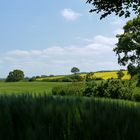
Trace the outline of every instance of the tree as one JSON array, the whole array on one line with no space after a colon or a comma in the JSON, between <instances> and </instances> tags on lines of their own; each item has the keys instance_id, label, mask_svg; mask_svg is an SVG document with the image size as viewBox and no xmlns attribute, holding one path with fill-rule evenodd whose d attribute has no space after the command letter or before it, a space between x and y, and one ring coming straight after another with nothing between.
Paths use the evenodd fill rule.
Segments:
<instances>
[{"instance_id":1,"label":"tree","mask_svg":"<svg viewBox=\"0 0 140 140\"><path fill-rule=\"evenodd\" d=\"M125 33L118 35L117 34L118 42L116 45L117 47L113 49L115 50L113 51L115 51L117 56L118 56L118 63L121 65L125 65L123 66L127 65L132 64L137 66L140 65L140 16L137 17L132 20L128 21L124 27L123 26L124 32Z\"/></svg>"},{"instance_id":2,"label":"tree","mask_svg":"<svg viewBox=\"0 0 140 140\"><path fill-rule=\"evenodd\" d=\"M24 72L21 70L14 70L10 72L9 73L9 74L6 79L6 82L15 82L20 81L24 79Z\"/></svg>"},{"instance_id":3,"label":"tree","mask_svg":"<svg viewBox=\"0 0 140 140\"><path fill-rule=\"evenodd\" d=\"M121 70L117 72L118 78L118 79L122 79L122 78L124 75L123 70L122 72Z\"/></svg>"},{"instance_id":4,"label":"tree","mask_svg":"<svg viewBox=\"0 0 140 140\"><path fill-rule=\"evenodd\" d=\"M79 68L75 67L74 67L70 70L72 71L70 72L75 74L80 72Z\"/></svg>"},{"instance_id":5,"label":"tree","mask_svg":"<svg viewBox=\"0 0 140 140\"><path fill-rule=\"evenodd\" d=\"M134 66L133 64L129 64L127 68L128 69L128 73L131 75L131 79L134 75L137 75L139 70L139 67Z\"/></svg>"},{"instance_id":6,"label":"tree","mask_svg":"<svg viewBox=\"0 0 140 140\"><path fill-rule=\"evenodd\" d=\"M131 13L131 11L134 11L135 14L139 14L140 12L140 0L87 0L87 3L91 4L92 6L93 4L93 9L90 10L90 12L102 13L101 18L99 19L101 19L113 13L114 13L120 17L122 16L129 17Z\"/></svg>"},{"instance_id":7,"label":"tree","mask_svg":"<svg viewBox=\"0 0 140 140\"><path fill-rule=\"evenodd\" d=\"M92 72L88 73L87 72L85 79L87 82L90 81L94 80L93 79L93 77L94 73Z\"/></svg>"}]
</instances>

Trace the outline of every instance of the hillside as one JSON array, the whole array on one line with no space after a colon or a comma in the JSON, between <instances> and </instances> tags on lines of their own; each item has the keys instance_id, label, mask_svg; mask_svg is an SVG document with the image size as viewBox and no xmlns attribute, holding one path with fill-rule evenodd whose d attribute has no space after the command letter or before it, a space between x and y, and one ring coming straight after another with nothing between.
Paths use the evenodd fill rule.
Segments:
<instances>
[{"instance_id":1,"label":"hillside","mask_svg":"<svg viewBox=\"0 0 140 140\"><path fill-rule=\"evenodd\" d=\"M116 79L117 77L117 72L119 71L115 70L117 71L110 71L100 72L102 71L98 72L93 72L93 78L101 78L105 80L112 78ZM58 79L62 78L66 76L69 76L67 75L62 75L64 76L60 75L62 76L55 76L51 77L39 78L35 79L38 81L47 80ZM129 76L128 71L123 71L124 75L122 79L125 80L129 80L130 78L130 74ZM86 76L87 73L83 73L79 75L83 77Z\"/></svg>"}]
</instances>

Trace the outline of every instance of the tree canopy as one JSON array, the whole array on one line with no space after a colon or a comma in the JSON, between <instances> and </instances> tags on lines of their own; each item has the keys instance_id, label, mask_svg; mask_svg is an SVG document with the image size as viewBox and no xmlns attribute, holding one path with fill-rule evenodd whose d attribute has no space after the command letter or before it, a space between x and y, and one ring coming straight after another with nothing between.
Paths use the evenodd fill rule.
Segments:
<instances>
[{"instance_id":1,"label":"tree canopy","mask_svg":"<svg viewBox=\"0 0 140 140\"><path fill-rule=\"evenodd\" d=\"M71 70L71 73L77 74L76 73L80 72L79 68L75 67L74 66Z\"/></svg>"},{"instance_id":2,"label":"tree canopy","mask_svg":"<svg viewBox=\"0 0 140 140\"><path fill-rule=\"evenodd\" d=\"M9 73L9 74L6 79L6 82L15 82L20 81L24 79L24 72L21 70L14 70L10 72Z\"/></svg>"},{"instance_id":3,"label":"tree canopy","mask_svg":"<svg viewBox=\"0 0 140 140\"><path fill-rule=\"evenodd\" d=\"M87 4L88 3L92 5L93 5L93 9L90 10L90 12L92 12L101 13L102 15L101 14L101 19L113 13L114 13L120 17L122 16L129 17L132 11L134 11L135 14L139 14L140 12L140 0L87 0Z\"/></svg>"},{"instance_id":4,"label":"tree canopy","mask_svg":"<svg viewBox=\"0 0 140 140\"><path fill-rule=\"evenodd\" d=\"M124 75L123 71L121 70L120 69L117 73L118 79L122 79L122 78Z\"/></svg>"},{"instance_id":5,"label":"tree canopy","mask_svg":"<svg viewBox=\"0 0 140 140\"><path fill-rule=\"evenodd\" d=\"M118 41L117 46L114 50L118 56L118 62L119 64L124 66L127 65L131 64L136 65L140 65L140 16L137 17L132 20L128 21L124 27L123 26L124 32L125 33L118 35L117 34Z\"/></svg>"},{"instance_id":6,"label":"tree canopy","mask_svg":"<svg viewBox=\"0 0 140 140\"><path fill-rule=\"evenodd\" d=\"M127 68L128 69L128 73L131 75L131 79L134 75L137 75L140 71L140 67L138 65L137 67L132 64L129 64Z\"/></svg>"}]
</instances>

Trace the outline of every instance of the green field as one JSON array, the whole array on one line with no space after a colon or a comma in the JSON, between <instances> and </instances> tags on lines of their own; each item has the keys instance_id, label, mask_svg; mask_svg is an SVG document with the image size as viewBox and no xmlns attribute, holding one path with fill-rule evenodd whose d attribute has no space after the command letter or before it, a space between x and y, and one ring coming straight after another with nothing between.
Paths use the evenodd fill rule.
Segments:
<instances>
[{"instance_id":1,"label":"green field","mask_svg":"<svg viewBox=\"0 0 140 140\"><path fill-rule=\"evenodd\" d=\"M38 96L26 95L25 94L17 96L0 96L0 139L3 140L140 140L140 134L139 132L140 128L140 104L138 103L119 100L102 99L94 98L69 97L65 97L57 96L57 97L45 95Z\"/></svg>"},{"instance_id":2,"label":"green field","mask_svg":"<svg viewBox=\"0 0 140 140\"><path fill-rule=\"evenodd\" d=\"M0 94L4 94L7 93L5 94L22 93L37 93L35 94L44 93L51 94L52 88L59 85L64 85L69 83L61 82L10 82L8 83L4 82L0 82Z\"/></svg>"}]
</instances>

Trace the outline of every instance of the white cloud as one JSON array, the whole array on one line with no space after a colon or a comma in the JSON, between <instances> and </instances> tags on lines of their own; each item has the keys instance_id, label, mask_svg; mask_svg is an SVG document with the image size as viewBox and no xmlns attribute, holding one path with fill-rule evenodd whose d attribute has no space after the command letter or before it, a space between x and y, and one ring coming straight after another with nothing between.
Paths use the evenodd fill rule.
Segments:
<instances>
[{"instance_id":1,"label":"white cloud","mask_svg":"<svg viewBox=\"0 0 140 140\"><path fill-rule=\"evenodd\" d=\"M29 56L29 52L28 51L20 50L13 50L15 51L8 52L7 55L14 56L22 56L20 57L25 56Z\"/></svg>"},{"instance_id":2,"label":"white cloud","mask_svg":"<svg viewBox=\"0 0 140 140\"><path fill-rule=\"evenodd\" d=\"M78 66L81 70L82 71L93 71L102 70L115 69L119 67L117 63L117 59L114 52L112 51L115 46L116 40L115 38L99 35L92 38L94 39L90 39L89 38L90 42L84 42L82 43L86 45L80 46L77 45L73 46L68 46L64 47L58 46L52 46L52 47L40 50L16 50L10 51L4 54L1 60L6 65L3 65L3 69L7 69L7 72L13 69L18 69L16 68L22 69L24 70L26 75L30 75L53 74L63 74L70 73L70 69L74 66Z\"/></svg>"},{"instance_id":3,"label":"white cloud","mask_svg":"<svg viewBox=\"0 0 140 140\"><path fill-rule=\"evenodd\" d=\"M71 9L63 9L61 13L61 14L65 19L73 21L77 19L81 16L81 14L76 12Z\"/></svg>"},{"instance_id":4,"label":"white cloud","mask_svg":"<svg viewBox=\"0 0 140 140\"><path fill-rule=\"evenodd\" d=\"M117 38L112 37L108 37L100 35L96 36L95 35L94 42L96 42L100 44L110 46L115 44L117 40L115 39Z\"/></svg>"}]
</instances>

